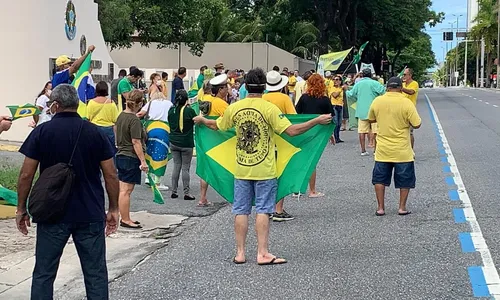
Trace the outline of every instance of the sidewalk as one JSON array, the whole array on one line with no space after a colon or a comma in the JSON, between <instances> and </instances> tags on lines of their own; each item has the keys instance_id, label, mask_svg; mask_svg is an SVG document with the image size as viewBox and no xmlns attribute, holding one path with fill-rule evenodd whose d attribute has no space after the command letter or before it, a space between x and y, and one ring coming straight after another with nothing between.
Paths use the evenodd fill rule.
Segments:
<instances>
[{"instance_id":1,"label":"sidewalk","mask_svg":"<svg viewBox=\"0 0 500 300\"><path fill-rule=\"evenodd\" d=\"M117 233L107 239L107 257L109 278L110 282L123 275L133 268L156 250L167 245L170 238L179 234L179 228L188 217L178 215L157 215L144 212L132 213L133 218L140 221L144 227L141 231L120 229ZM0 299L19 300L30 299L31 278L35 261L34 252L36 227L30 228L28 237L20 235L15 225L15 220L0 220L0 223L0 277ZM83 279L78 256L71 240L64 250L54 287L54 299L82 299L85 295Z\"/></svg>"}]
</instances>

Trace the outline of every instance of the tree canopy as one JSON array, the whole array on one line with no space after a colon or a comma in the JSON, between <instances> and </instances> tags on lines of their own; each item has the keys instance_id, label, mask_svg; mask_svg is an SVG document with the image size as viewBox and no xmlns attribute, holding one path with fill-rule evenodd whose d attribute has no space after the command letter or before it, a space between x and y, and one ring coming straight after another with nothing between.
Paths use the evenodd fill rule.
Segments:
<instances>
[{"instance_id":1,"label":"tree canopy","mask_svg":"<svg viewBox=\"0 0 500 300\"><path fill-rule=\"evenodd\" d=\"M416 69L424 69L430 67L435 63L428 36L420 32L426 24L434 25L442 20L443 14L430 10L431 0L398 1L396 5L393 0L187 0L165 1L141 0L99 0L99 15L105 39L112 47L129 47L133 40L130 35L135 34L138 40L145 45L155 41L162 47L175 46L182 42L188 44L194 54L201 54L204 42L268 42L304 58L315 59L321 54L358 46L369 40L370 43L361 59L365 62L372 62L378 71L382 60L389 60L397 66L404 64L414 64ZM417 56L422 62L418 63Z\"/></svg>"}]
</instances>

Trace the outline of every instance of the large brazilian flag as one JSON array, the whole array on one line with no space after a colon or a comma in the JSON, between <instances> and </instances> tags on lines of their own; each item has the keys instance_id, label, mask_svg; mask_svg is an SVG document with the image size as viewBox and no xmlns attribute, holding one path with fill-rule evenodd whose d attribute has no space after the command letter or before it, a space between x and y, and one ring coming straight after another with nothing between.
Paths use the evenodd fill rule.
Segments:
<instances>
[{"instance_id":1,"label":"large brazilian flag","mask_svg":"<svg viewBox=\"0 0 500 300\"><path fill-rule=\"evenodd\" d=\"M278 181L277 201L282 198L295 192L306 193L309 179L313 172L334 129L334 123L327 125L316 125L306 133L293 137L283 134L274 136L277 151L276 170ZM195 138L197 155L197 174L218 192L223 198L232 204L234 197L234 174L236 167L236 148L237 138L234 128L225 132L212 130L203 125L197 125ZM316 115L284 115L294 124L306 122L318 116Z\"/></svg>"},{"instance_id":2,"label":"large brazilian flag","mask_svg":"<svg viewBox=\"0 0 500 300\"><path fill-rule=\"evenodd\" d=\"M169 158L170 151L169 150L169 138L170 128L168 123L161 121L154 120L152 121L146 121L144 125L147 135L146 149L145 158L151 173L157 176L164 176Z\"/></svg>"},{"instance_id":3,"label":"large brazilian flag","mask_svg":"<svg viewBox=\"0 0 500 300\"><path fill-rule=\"evenodd\" d=\"M91 66L92 58L91 60L92 54L89 54L80 67L72 83L72 84L76 89L78 93L78 96L80 100L78 110L78 114L83 118L87 118L87 102L89 97L89 93L88 88L94 88L89 85L90 72L89 71Z\"/></svg>"}]
</instances>

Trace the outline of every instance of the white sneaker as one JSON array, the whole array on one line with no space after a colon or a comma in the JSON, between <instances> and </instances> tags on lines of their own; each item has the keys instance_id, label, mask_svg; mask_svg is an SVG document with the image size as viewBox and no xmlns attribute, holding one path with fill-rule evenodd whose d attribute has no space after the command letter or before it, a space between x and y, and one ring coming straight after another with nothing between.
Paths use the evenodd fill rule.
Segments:
<instances>
[{"instance_id":1,"label":"white sneaker","mask_svg":"<svg viewBox=\"0 0 500 300\"><path fill-rule=\"evenodd\" d=\"M168 186L161 184L157 186L158 190L163 191L167 191L169 190Z\"/></svg>"},{"instance_id":2,"label":"white sneaker","mask_svg":"<svg viewBox=\"0 0 500 300\"><path fill-rule=\"evenodd\" d=\"M366 152L362 152L361 155L362 156L370 156L370 153Z\"/></svg>"},{"instance_id":3,"label":"white sneaker","mask_svg":"<svg viewBox=\"0 0 500 300\"><path fill-rule=\"evenodd\" d=\"M146 176L145 183L146 185L150 185L149 182L149 180Z\"/></svg>"}]
</instances>

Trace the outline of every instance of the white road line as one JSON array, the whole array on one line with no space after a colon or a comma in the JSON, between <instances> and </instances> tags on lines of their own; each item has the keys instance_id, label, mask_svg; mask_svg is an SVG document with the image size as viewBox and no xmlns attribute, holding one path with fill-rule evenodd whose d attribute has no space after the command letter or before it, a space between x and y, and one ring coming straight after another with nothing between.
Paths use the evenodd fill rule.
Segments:
<instances>
[{"instance_id":1,"label":"white road line","mask_svg":"<svg viewBox=\"0 0 500 300\"><path fill-rule=\"evenodd\" d=\"M481 102L483 102L483 100L478 100Z\"/></svg>"},{"instance_id":2,"label":"white road line","mask_svg":"<svg viewBox=\"0 0 500 300\"><path fill-rule=\"evenodd\" d=\"M477 100L477 98L472 98L475 100Z\"/></svg>"},{"instance_id":3,"label":"white road line","mask_svg":"<svg viewBox=\"0 0 500 300\"><path fill-rule=\"evenodd\" d=\"M485 104L489 105L490 103L489 102L485 102Z\"/></svg>"},{"instance_id":4,"label":"white road line","mask_svg":"<svg viewBox=\"0 0 500 300\"><path fill-rule=\"evenodd\" d=\"M471 235L473 238L473 242L477 251L480 252L483 264L482 268L489 291L493 299L500 299L500 277L488 247L482 233L482 231L478 222L470 199L458 169L456 161L453 155L447 139L436 112L427 94L424 94L428 103L432 113L444 147L448 155L447 159L450 165L451 172L454 174L454 180L457 186L459 197L462 202L465 216L471 227Z\"/></svg>"},{"instance_id":5,"label":"white road line","mask_svg":"<svg viewBox=\"0 0 500 300\"><path fill-rule=\"evenodd\" d=\"M498 105L493 105L494 107L498 107Z\"/></svg>"}]
</instances>

